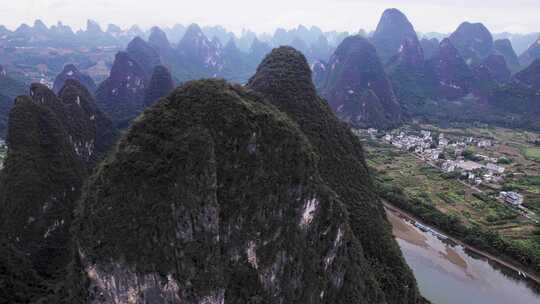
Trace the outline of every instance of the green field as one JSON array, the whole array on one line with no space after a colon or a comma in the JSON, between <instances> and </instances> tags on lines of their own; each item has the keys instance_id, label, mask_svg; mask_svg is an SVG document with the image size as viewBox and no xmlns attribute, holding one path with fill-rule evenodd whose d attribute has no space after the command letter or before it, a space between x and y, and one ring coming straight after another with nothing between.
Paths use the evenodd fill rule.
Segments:
<instances>
[{"instance_id":1,"label":"green field","mask_svg":"<svg viewBox=\"0 0 540 304\"><path fill-rule=\"evenodd\" d=\"M427 129L437 132L444 132L448 137L455 136L459 137L470 136L488 138L494 141L495 145L486 148L468 147L476 153L507 160L504 164L506 170L503 184L483 184L478 187L481 192L459 181L455 175L444 173L421 160L411 153L399 151L394 147L376 140L366 140L364 144L367 163L374 174L378 191L382 198L394 205L414 214L428 223L461 239L468 244L495 254L507 255L540 272L540 226L533 221L540 219L540 148L535 147L533 143L539 139L539 134L498 128L443 129L425 125L408 127L420 129ZM514 190L524 195L524 206L537 213L528 215L532 218L527 218L517 209L495 199L499 191Z\"/></svg>"},{"instance_id":2,"label":"green field","mask_svg":"<svg viewBox=\"0 0 540 304\"><path fill-rule=\"evenodd\" d=\"M465 225L477 225L496 230L503 235L513 238L521 238L524 234L528 235L534 228L528 220L520 216L517 210L494 199L485 194L478 193L454 178L426 164L409 153L399 152L390 146L366 146L368 163L382 183L398 187L408 196L436 208L446 214L460 218ZM535 184L523 181L519 185Z\"/></svg>"},{"instance_id":3,"label":"green field","mask_svg":"<svg viewBox=\"0 0 540 304\"><path fill-rule=\"evenodd\" d=\"M522 149L525 156L532 159L536 161L540 161L540 148L534 147L527 147Z\"/></svg>"}]
</instances>

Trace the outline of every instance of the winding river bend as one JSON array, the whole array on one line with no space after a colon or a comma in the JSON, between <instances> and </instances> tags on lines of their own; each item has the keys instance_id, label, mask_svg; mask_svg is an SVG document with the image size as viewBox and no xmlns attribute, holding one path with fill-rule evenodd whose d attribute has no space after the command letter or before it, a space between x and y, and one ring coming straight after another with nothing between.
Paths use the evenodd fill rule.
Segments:
<instances>
[{"instance_id":1,"label":"winding river bend","mask_svg":"<svg viewBox=\"0 0 540 304\"><path fill-rule=\"evenodd\" d=\"M426 230L416 227L413 222L397 211L387 209L387 216L393 227L393 233L396 238L405 258L415 275L422 294L434 304L540 304L540 285L529 278L525 278L519 271L505 266L481 256L460 245Z\"/></svg>"}]
</instances>

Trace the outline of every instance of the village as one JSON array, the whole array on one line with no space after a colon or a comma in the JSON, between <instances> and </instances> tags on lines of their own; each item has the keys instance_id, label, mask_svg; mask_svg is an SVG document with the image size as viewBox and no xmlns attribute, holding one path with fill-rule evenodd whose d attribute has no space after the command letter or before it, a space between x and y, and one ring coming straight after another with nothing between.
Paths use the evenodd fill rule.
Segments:
<instances>
[{"instance_id":1,"label":"village","mask_svg":"<svg viewBox=\"0 0 540 304\"><path fill-rule=\"evenodd\" d=\"M505 180L505 175L508 171L504 164L510 163L509 159L505 157L492 157L487 150L497 144L494 140L485 138L469 136L467 137L451 135L427 130L418 130L398 129L390 131L381 131L371 128L366 130L354 130L355 134L388 144L402 151L411 153L416 157L431 166L458 180L469 187L478 192L483 192L480 188L481 184L490 188L500 189ZM524 195L514 191L499 191L496 199L519 209L526 214L534 214L522 206L524 202Z\"/></svg>"}]
</instances>

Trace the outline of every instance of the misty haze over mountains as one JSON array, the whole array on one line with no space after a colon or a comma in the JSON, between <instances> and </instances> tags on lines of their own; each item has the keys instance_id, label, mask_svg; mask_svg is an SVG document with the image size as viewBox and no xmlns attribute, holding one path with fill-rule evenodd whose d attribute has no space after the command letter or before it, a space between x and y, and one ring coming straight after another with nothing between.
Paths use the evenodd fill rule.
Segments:
<instances>
[{"instance_id":1,"label":"misty haze over mountains","mask_svg":"<svg viewBox=\"0 0 540 304\"><path fill-rule=\"evenodd\" d=\"M39 19L31 26L24 24L12 31L0 26L0 61L9 78L23 83L40 82L60 90L64 79L71 78L66 73L76 74L78 79L96 95L96 103L101 106L117 126L127 126L128 122L152 102L150 91L166 93L154 79L171 79L173 84L201 78L222 78L239 83L246 83L264 57L275 47L289 45L304 54L312 70L314 84L340 117L353 125L385 127L394 126L411 117L439 117L442 113L432 106L450 106L445 115L460 115L451 101L439 104L441 100L457 101L468 96L475 100L471 107L483 100L497 100L501 94L500 89L515 81L510 76L526 68L540 56L540 33L516 34L507 33L493 34L481 23L462 22L451 34L431 33L419 34L403 13L396 9L388 9L383 13L375 31L368 33L363 30L353 33L332 31L326 32L315 26L308 28L302 25L290 30L279 28L272 34L257 34L248 30L236 35L220 26L177 25L166 28L153 27L145 31L134 25L127 30L110 23L105 30L96 21L88 20L85 29L74 32L70 27L61 23L48 27ZM515 124L515 119L498 115L490 120ZM162 76L152 75L155 66L162 66ZM346 43L348 37L360 37Z\"/></svg>"},{"instance_id":2,"label":"misty haze over mountains","mask_svg":"<svg viewBox=\"0 0 540 304\"><path fill-rule=\"evenodd\" d=\"M18 46L42 45L53 41L60 47L64 42L66 46L102 46L106 44L123 47L133 38L137 36L146 39L150 36L152 28L143 29L137 25L126 28L122 28L114 24L102 25L92 20L87 20L85 29L75 30L60 21L56 24L49 26L37 19L32 26L24 23L12 30L0 24L0 35L3 45ZM245 28L240 34L236 34L219 25L212 26L201 26L201 30L209 39L218 38L224 46L232 38L241 50L247 52L255 38L268 43L272 46L291 43L296 37L308 45L316 43L320 36L324 36L330 45L336 47L346 36L358 34L371 37L374 31L368 32L362 28L355 32L324 30L316 26L307 27L303 25L293 28L278 28L272 33L257 33ZM509 32L493 33L494 39L509 39L518 54L524 51L540 36L540 32L531 29L530 33L513 33ZM173 44L180 41L189 25L179 23L173 26L161 28ZM452 33L428 32L418 32L418 37L427 39L436 38L440 40L447 37Z\"/></svg>"}]
</instances>

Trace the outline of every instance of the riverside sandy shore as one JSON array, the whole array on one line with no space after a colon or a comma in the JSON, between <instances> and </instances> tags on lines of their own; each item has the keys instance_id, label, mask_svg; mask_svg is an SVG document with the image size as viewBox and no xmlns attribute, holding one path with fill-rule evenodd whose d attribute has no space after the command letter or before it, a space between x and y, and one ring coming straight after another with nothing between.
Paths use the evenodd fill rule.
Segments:
<instances>
[{"instance_id":1,"label":"riverside sandy shore","mask_svg":"<svg viewBox=\"0 0 540 304\"><path fill-rule=\"evenodd\" d=\"M397 238L415 245L425 247L426 237L414 227L405 223L403 223L399 217L403 217L409 221L420 222L416 217L385 202L384 204L388 219L393 227L393 235ZM490 254L477 249L466 244L455 238L445 235L450 240L455 243L481 256L517 272L525 274L527 278L539 284L540 284L540 278L535 274L509 262ZM447 251L445 255L449 261L456 265L467 268L466 262L461 259L455 252ZM441 234L445 234L436 229L430 228Z\"/></svg>"}]
</instances>

